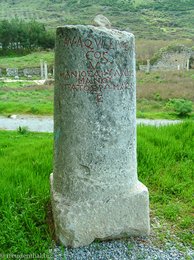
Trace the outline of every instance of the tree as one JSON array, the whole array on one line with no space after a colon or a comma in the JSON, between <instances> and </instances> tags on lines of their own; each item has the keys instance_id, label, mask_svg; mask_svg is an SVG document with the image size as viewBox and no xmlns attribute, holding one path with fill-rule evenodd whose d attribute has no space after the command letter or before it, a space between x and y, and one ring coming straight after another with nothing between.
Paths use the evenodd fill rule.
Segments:
<instances>
[{"instance_id":1,"label":"tree","mask_svg":"<svg viewBox=\"0 0 194 260\"><path fill-rule=\"evenodd\" d=\"M10 21L4 20L0 22L0 42L2 45L3 50L12 49L18 49L22 48L32 50L30 49L35 49L39 47L44 48L54 48L54 35L53 33L46 30L44 25L34 20L33 20L29 22L25 22L22 20L17 19L19 18L15 18Z\"/></svg>"}]
</instances>

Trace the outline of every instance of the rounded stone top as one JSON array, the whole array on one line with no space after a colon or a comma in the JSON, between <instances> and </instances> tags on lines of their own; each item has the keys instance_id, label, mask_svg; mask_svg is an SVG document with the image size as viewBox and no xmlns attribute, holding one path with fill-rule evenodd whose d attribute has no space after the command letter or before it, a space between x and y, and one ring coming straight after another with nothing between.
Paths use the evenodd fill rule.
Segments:
<instances>
[{"instance_id":1,"label":"rounded stone top","mask_svg":"<svg viewBox=\"0 0 194 260\"><path fill-rule=\"evenodd\" d=\"M115 29L104 27L98 27L91 25L64 25L66 26L61 26L57 27L57 35L63 35L69 32L69 33L74 31L74 33L76 33L87 34L92 32L94 34L99 35L103 35L103 34L107 36L115 39L119 41L128 41L133 39L134 37L135 36L131 33L126 31L122 31Z\"/></svg>"},{"instance_id":2,"label":"rounded stone top","mask_svg":"<svg viewBox=\"0 0 194 260\"><path fill-rule=\"evenodd\" d=\"M105 27L107 28L111 28L111 24L107 17L106 17L103 15L100 14L98 15L94 18L93 23L95 26Z\"/></svg>"}]
</instances>

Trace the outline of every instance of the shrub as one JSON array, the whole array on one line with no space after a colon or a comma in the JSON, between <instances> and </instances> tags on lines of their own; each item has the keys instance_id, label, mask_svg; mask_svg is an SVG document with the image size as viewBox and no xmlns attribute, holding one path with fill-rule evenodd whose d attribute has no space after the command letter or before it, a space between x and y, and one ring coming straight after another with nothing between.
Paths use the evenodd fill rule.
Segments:
<instances>
[{"instance_id":1,"label":"shrub","mask_svg":"<svg viewBox=\"0 0 194 260\"><path fill-rule=\"evenodd\" d=\"M189 114L191 111L192 113L192 101L187 100L183 99L170 99L167 104L167 108L168 107L172 109L180 116L185 116Z\"/></svg>"},{"instance_id":2,"label":"shrub","mask_svg":"<svg viewBox=\"0 0 194 260\"><path fill-rule=\"evenodd\" d=\"M25 126L21 127L23 126L19 126L17 130L17 132L23 135L30 133L29 132L29 131L28 127Z\"/></svg>"}]
</instances>

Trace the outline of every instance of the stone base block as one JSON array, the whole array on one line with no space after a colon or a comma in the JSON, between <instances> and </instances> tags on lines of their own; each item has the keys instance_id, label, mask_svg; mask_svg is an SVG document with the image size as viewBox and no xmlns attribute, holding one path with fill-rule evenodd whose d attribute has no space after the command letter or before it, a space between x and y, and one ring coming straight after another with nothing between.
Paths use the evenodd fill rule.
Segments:
<instances>
[{"instance_id":1,"label":"stone base block","mask_svg":"<svg viewBox=\"0 0 194 260\"><path fill-rule=\"evenodd\" d=\"M52 173L51 176L52 207L56 231L56 235L63 245L71 247L78 247L90 244L92 242L96 239L101 240L106 240L132 236L137 236L148 235L150 231L149 210L149 197L147 188L142 183L138 182L136 186L134 186L133 190L130 190L128 194L124 194L120 191L116 194L107 198L97 200L95 201L90 199L88 194L88 201L68 201L63 198L62 195L53 190L52 177ZM102 198L101 194L98 198Z\"/></svg>"}]
</instances>

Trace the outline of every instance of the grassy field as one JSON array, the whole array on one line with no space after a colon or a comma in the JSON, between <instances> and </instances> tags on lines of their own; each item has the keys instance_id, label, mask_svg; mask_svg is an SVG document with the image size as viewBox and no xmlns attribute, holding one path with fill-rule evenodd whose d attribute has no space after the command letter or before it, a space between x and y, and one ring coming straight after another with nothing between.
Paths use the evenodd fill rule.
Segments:
<instances>
[{"instance_id":1,"label":"grassy field","mask_svg":"<svg viewBox=\"0 0 194 260\"><path fill-rule=\"evenodd\" d=\"M24 114L47 115L53 115L53 86L46 86L38 85L34 83L33 84L20 82L8 83L0 83L0 114L7 115L15 113L20 114Z\"/></svg>"},{"instance_id":2,"label":"grassy field","mask_svg":"<svg viewBox=\"0 0 194 260\"><path fill-rule=\"evenodd\" d=\"M49 208L50 198L49 176L52 171L52 160L53 138L52 134L44 134L24 132L10 132L0 131L0 231L0 254L7 253L19 254L42 253L50 254L48 250L52 248L52 237L53 233L52 222ZM194 155L192 151L194 143L194 123L189 122L180 125L161 127L162 128L139 126L138 131L138 170L139 178L144 184L148 186L150 194L151 219L152 227L152 238L154 243L162 245L167 240L171 239L176 243L181 242L185 245L192 245L193 241L193 236L192 232L193 224L193 214L192 201L193 189Z\"/></svg>"},{"instance_id":3,"label":"grassy field","mask_svg":"<svg viewBox=\"0 0 194 260\"><path fill-rule=\"evenodd\" d=\"M137 72L137 116L144 118L162 118L173 119L177 118L177 114L167 106L169 99L178 99L183 98L181 99L189 100L193 102L193 111L194 109L194 71L192 70L188 72L184 71L177 72L179 71L169 72L152 72L148 74L141 72ZM194 115L192 113L192 118Z\"/></svg>"},{"instance_id":4,"label":"grassy field","mask_svg":"<svg viewBox=\"0 0 194 260\"><path fill-rule=\"evenodd\" d=\"M152 39L161 39L165 40L169 39L186 38L192 39L194 31L194 22L193 18L194 12L194 5L193 0L176 0L172 1L164 0L157 1L149 0L145 1L139 0L132 1L114 0L99 0L98 2L85 0L64 1L60 0L36 0L32 1L22 0L18 1L12 0L2 0L0 3L0 19L11 19L17 17L26 20L30 20L34 19L45 24L48 28L56 28L56 26L68 24L92 24L92 21L96 14L100 13L108 17L115 28L123 29L131 31L137 35L137 38Z\"/></svg>"},{"instance_id":5,"label":"grassy field","mask_svg":"<svg viewBox=\"0 0 194 260\"><path fill-rule=\"evenodd\" d=\"M0 59L0 68L4 69L9 68L16 68L20 69L21 68L36 67L40 67L40 61L41 59L47 62L48 65L53 65L54 56L54 52L50 51L46 52L47 51L42 51L40 52L33 52L33 53L22 56L13 56L15 55L9 56L1 56Z\"/></svg>"},{"instance_id":6,"label":"grassy field","mask_svg":"<svg viewBox=\"0 0 194 260\"><path fill-rule=\"evenodd\" d=\"M148 74L141 72L137 72L137 117L142 118L160 118L175 119L180 118L173 109L167 106L169 99L177 99L181 98L187 100L193 101L193 110L194 111L194 73L192 70L188 72L155 72ZM23 82L0 82L0 114L4 115L15 114L24 114L47 115L53 115L53 85L38 85L34 82L30 81L25 81ZM194 113L193 111L189 118L194 118Z\"/></svg>"}]
</instances>

